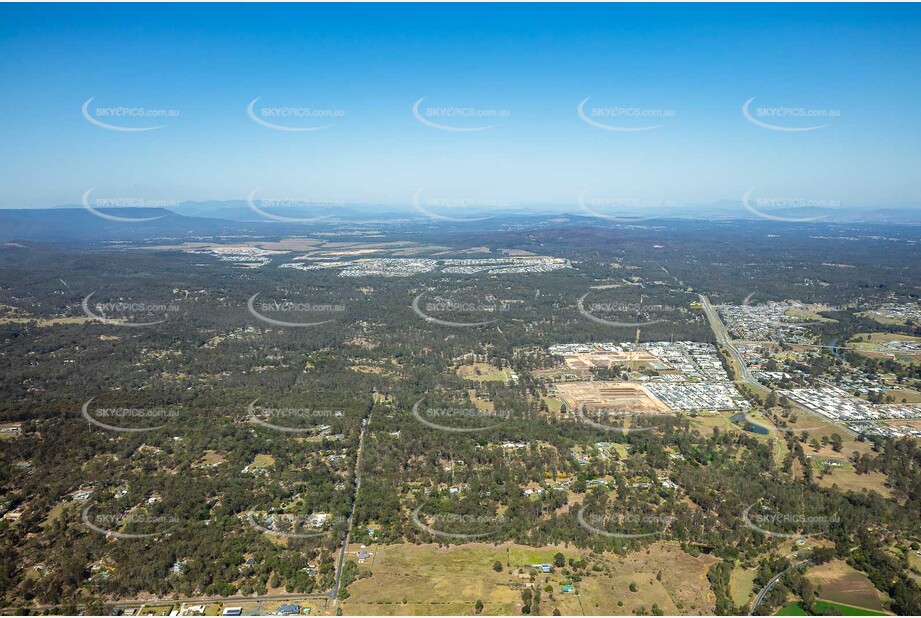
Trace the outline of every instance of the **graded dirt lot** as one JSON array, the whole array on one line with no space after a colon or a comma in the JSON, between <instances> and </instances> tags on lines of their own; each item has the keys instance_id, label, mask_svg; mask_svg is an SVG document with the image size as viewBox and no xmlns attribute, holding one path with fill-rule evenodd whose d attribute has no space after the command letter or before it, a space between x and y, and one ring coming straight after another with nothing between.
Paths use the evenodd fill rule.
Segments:
<instances>
[{"instance_id":1,"label":"graded dirt lot","mask_svg":"<svg viewBox=\"0 0 921 618\"><path fill-rule=\"evenodd\" d=\"M573 370L580 371L587 371L593 368L610 368L616 365L622 365L633 368L660 362L656 356L645 350L631 351L592 352L568 354L563 356L566 366Z\"/></svg>"},{"instance_id":2,"label":"graded dirt lot","mask_svg":"<svg viewBox=\"0 0 921 618\"><path fill-rule=\"evenodd\" d=\"M513 544L491 545L479 543L448 547L433 545L402 545L374 546L375 557L372 565L361 565L361 571L372 575L358 580L348 587L349 598L341 603L344 615L417 615L474 614L476 600L483 600L483 615L521 614L521 589L534 581L542 589L540 615L551 615L556 608L564 615L630 615L644 611L651 614L653 602L667 614L705 614L714 612L714 598L706 578L707 569L719 560L704 555L695 558L685 553L675 544L659 543L624 558L609 554L601 556L565 547L536 548ZM562 585L571 583L559 568L550 574L536 573L533 564L552 563L556 552L561 552L568 558L584 557L590 564L601 564L607 572L593 572L574 585L574 592L562 592ZM496 560L503 566L499 573L492 568ZM549 584L551 592L542 591ZM633 583L637 592L629 591Z\"/></svg>"},{"instance_id":3,"label":"graded dirt lot","mask_svg":"<svg viewBox=\"0 0 921 618\"><path fill-rule=\"evenodd\" d=\"M641 385L627 382L595 381L561 383L556 385L557 394L570 410L581 410L584 406L589 409L605 408L612 410L622 410L634 413L666 413L671 410L657 399L649 395Z\"/></svg>"}]
</instances>

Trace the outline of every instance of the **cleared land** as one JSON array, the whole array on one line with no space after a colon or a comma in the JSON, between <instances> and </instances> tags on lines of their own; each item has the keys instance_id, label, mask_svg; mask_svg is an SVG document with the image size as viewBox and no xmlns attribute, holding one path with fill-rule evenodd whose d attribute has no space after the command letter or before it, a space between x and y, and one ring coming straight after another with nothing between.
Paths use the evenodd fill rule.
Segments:
<instances>
[{"instance_id":1,"label":"cleared land","mask_svg":"<svg viewBox=\"0 0 921 618\"><path fill-rule=\"evenodd\" d=\"M486 363L475 363L471 365L461 365L457 371L457 375L463 379L481 382L489 381L506 382L510 379L510 370L506 369L499 369Z\"/></svg>"},{"instance_id":2,"label":"cleared land","mask_svg":"<svg viewBox=\"0 0 921 618\"><path fill-rule=\"evenodd\" d=\"M540 614L549 615L557 608L564 615L631 615L644 609L649 614L654 603L667 614L705 614L714 612L714 600L706 575L708 568L718 560L708 556L692 557L673 544L661 543L623 558L613 555L594 556L571 548L554 547L538 548L509 544L498 545L472 544L451 547L403 545L374 546L375 560L372 566L362 565L361 570L372 574L349 585L350 598L342 602L343 614L421 615L474 614L476 600L483 600L484 615L521 614L521 590L533 582L541 587L551 586L552 592L542 592ZM593 573L574 584L574 593L563 593L561 585L570 583L559 570L549 574L536 574L532 564L551 562L558 551L568 558L585 557L590 564L598 563L605 567L605 572ZM503 566L499 573L492 568L496 560ZM636 592L630 592L630 584L635 584Z\"/></svg>"},{"instance_id":3,"label":"cleared land","mask_svg":"<svg viewBox=\"0 0 921 618\"><path fill-rule=\"evenodd\" d=\"M556 385L557 396L567 405L568 410L595 409L601 408L639 413L665 413L670 412L669 408L656 398L649 395L641 385L627 382L586 381L562 383Z\"/></svg>"}]
</instances>

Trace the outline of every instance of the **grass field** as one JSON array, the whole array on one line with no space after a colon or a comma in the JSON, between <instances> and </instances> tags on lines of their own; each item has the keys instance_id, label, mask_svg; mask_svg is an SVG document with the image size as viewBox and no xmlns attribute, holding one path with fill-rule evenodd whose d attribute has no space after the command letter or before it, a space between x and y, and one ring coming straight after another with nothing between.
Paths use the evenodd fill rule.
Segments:
<instances>
[{"instance_id":1,"label":"grass field","mask_svg":"<svg viewBox=\"0 0 921 618\"><path fill-rule=\"evenodd\" d=\"M921 361L921 353L908 353L887 348L885 344L895 341L921 341L921 338L898 333L891 333L875 332L873 333L858 333L849 340L847 345L863 355L875 358L892 357L903 362Z\"/></svg>"},{"instance_id":2,"label":"grass field","mask_svg":"<svg viewBox=\"0 0 921 618\"><path fill-rule=\"evenodd\" d=\"M744 569L740 567L736 567L731 573L730 582L730 595L734 605L741 607L750 601L754 593L754 580L757 574L757 569Z\"/></svg>"},{"instance_id":3,"label":"grass field","mask_svg":"<svg viewBox=\"0 0 921 618\"><path fill-rule=\"evenodd\" d=\"M881 612L877 612L857 607L848 606L843 604L830 602L820 600L815 602L816 615L824 615L827 610L834 610L832 615L849 616L881 616L890 615ZM805 616L809 615L805 610L800 603L791 603L779 610L773 615L780 616Z\"/></svg>"},{"instance_id":4,"label":"grass field","mask_svg":"<svg viewBox=\"0 0 921 618\"><path fill-rule=\"evenodd\" d=\"M562 552L567 558L584 557L590 563L605 566L605 572L594 572L575 585L575 593L562 593L561 585L569 582L562 573L536 574L534 583L543 588L550 584L552 592L542 592L540 615L549 615L557 608L564 615L630 615L644 611L651 614L653 602L667 614L705 614L714 612L714 599L706 578L707 569L718 560L705 556L694 558L673 544L659 543L644 551L621 558L614 555L599 556L570 548L555 547L539 548L510 544L499 545L469 544L445 548L434 545L398 545L376 546L373 566L361 566L372 575L356 581L347 588L351 597L341 603L344 615L472 615L478 598L484 605L483 615L521 614L521 589L529 585L534 563L552 563L556 552ZM499 573L492 568L496 560L503 566ZM637 592L630 592L630 584L635 584Z\"/></svg>"},{"instance_id":5,"label":"grass field","mask_svg":"<svg viewBox=\"0 0 921 618\"><path fill-rule=\"evenodd\" d=\"M779 616L807 616L809 615L799 602L791 603L778 610L774 615Z\"/></svg>"},{"instance_id":6,"label":"grass field","mask_svg":"<svg viewBox=\"0 0 921 618\"><path fill-rule=\"evenodd\" d=\"M904 403L917 403L921 402L921 393L912 390L898 389L891 389L886 392L893 397L896 403L902 403L904 398Z\"/></svg>"},{"instance_id":7,"label":"grass field","mask_svg":"<svg viewBox=\"0 0 921 618\"><path fill-rule=\"evenodd\" d=\"M457 375L463 379L481 382L489 381L508 382L511 372L507 369L499 369L485 363L475 363L471 365L461 365L457 371Z\"/></svg>"},{"instance_id":8,"label":"grass field","mask_svg":"<svg viewBox=\"0 0 921 618\"><path fill-rule=\"evenodd\" d=\"M816 477L816 483L822 487L830 488L836 484L842 491L851 490L860 492L867 491L874 491L887 498L891 498L892 492L890 488L885 485L887 479L884 473L878 472L871 472L864 474L857 474L852 467L848 469L835 468L828 474L820 478Z\"/></svg>"}]
</instances>

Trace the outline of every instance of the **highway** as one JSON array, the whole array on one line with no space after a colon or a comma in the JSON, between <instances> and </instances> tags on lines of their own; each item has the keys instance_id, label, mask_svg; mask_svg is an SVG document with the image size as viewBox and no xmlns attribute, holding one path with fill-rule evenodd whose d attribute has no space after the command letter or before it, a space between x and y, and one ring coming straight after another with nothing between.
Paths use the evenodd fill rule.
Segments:
<instances>
[{"instance_id":1,"label":"highway","mask_svg":"<svg viewBox=\"0 0 921 618\"><path fill-rule=\"evenodd\" d=\"M763 390L764 388L755 378L746 365L741 355L734 345L727 329L714 306L710 302L708 298L700 293L699 297L709 321L710 325L718 344L724 346L729 351L739 368L742 374L741 378L757 390Z\"/></svg>"}]
</instances>

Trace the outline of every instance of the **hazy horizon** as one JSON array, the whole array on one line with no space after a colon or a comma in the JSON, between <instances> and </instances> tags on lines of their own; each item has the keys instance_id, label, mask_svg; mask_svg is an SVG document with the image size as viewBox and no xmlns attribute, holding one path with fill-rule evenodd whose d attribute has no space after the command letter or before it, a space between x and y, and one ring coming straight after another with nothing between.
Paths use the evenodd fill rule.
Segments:
<instances>
[{"instance_id":1,"label":"hazy horizon","mask_svg":"<svg viewBox=\"0 0 921 618\"><path fill-rule=\"evenodd\" d=\"M0 126L7 145L0 157L3 208L51 207L77 203L89 188L97 199L190 201L241 200L258 188L260 198L401 205L420 192L444 211L473 204L577 204L579 195L609 203L706 205L739 200L748 192L767 202L832 204L842 207L907 208L921 204L916 176L921 121L914 109L920 90L912 75L921 59L916 5L810 5L678 6L584 5L576 13L558 5L405 6L231 5L216 13L198 5L62 6L52 13L30 5L0 7L0 50L8 60L0 71L4 88Z\"/></svg>"}]
</instances>

